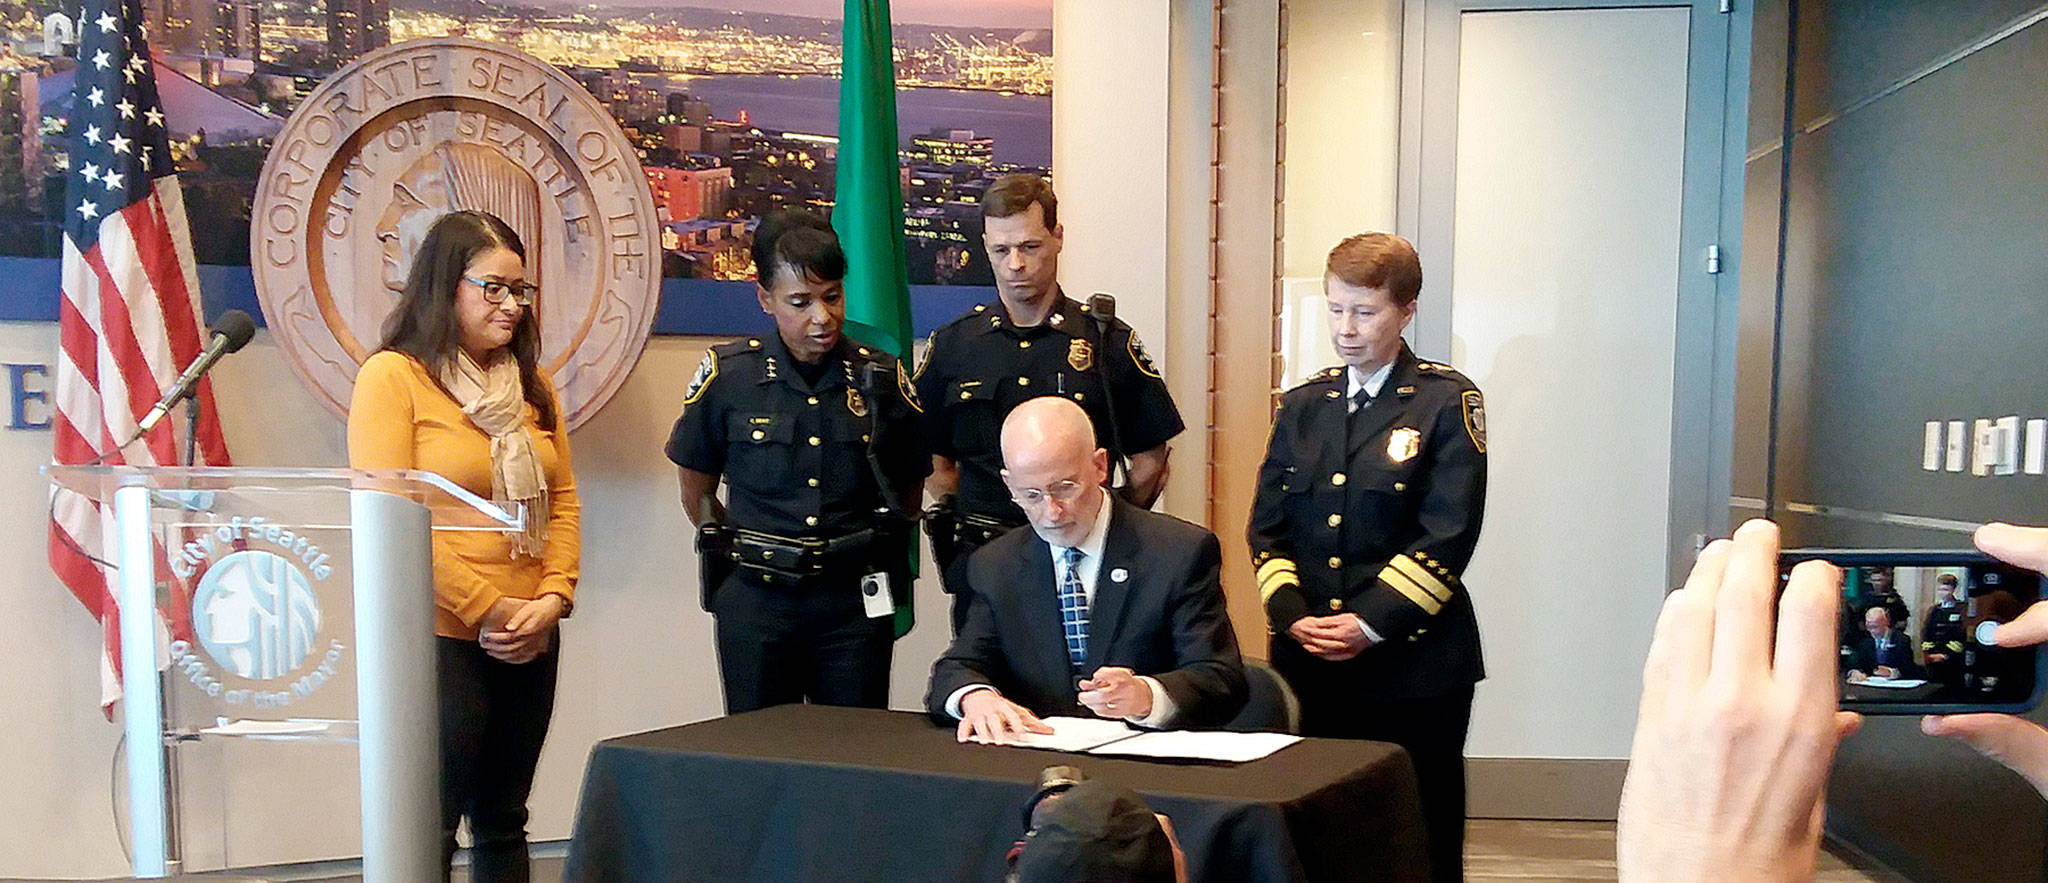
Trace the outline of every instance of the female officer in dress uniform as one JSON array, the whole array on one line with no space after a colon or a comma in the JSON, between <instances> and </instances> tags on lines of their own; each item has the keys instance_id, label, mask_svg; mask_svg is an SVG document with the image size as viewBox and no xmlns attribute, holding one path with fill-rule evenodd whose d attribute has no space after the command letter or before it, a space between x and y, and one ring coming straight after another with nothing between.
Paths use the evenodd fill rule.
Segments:
<instances>
[{"instance_id":1,"label":"female officer in dress uniform","mask_svg":"<svg viewBox=\"0 0 2048 883\"><path fill-rule=\"evenodd\" d=\"M1479 534L1486 478L1483 400L1473 383L1446 365L1418 360L1399 336L1413 317L1422 274L1414 248L1402 237L1375 233L1348 238L1331 251L1324 281L1334 345L1345 365L1324 371L1282 396L1255 498L1248 538L1271 631L1271 660L1299 695L1307 735L1389 741L1406 747L1415 763L1437 877L1455 881L1461 874L1464 813L1463 751L1475 683L1484 676L1474 611L1460 578Z\"/></svg>"}]
</instances>

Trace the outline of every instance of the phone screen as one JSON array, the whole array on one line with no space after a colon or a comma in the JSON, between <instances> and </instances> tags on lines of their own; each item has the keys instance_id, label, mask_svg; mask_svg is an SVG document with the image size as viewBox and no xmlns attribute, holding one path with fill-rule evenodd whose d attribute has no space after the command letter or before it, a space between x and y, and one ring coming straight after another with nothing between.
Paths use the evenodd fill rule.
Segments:
<instances>
[{"instance_id":1,"label":"phone screen","mask_svg":"<svg viewBox=\"0 0 2048 883\"><path fill-rule=\"evenodd\" d=\"M1820 558L1843 568L1837 667L1842 707L1867 713L1917 714L1983 710L2018 711L2029 709L2039 701L2047 659L2036 647L2004 648L1989 643L1991 626L2014 619L2041 596L2041 575L1970 552L1899 552L1827 550L1789 550L1781 556L1781 585L1796 562Z\"/></svg>"}]
</instances>

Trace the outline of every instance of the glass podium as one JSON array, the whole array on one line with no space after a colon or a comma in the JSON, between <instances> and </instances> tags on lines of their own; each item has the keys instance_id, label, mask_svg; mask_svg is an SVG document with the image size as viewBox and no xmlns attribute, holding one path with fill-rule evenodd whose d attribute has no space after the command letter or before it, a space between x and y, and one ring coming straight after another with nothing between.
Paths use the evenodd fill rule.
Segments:
<instances>
[{"instance_id":1,"label":"glass podium","mask_svg":"<svg viewBox=\"0 0 2048 883\"><path fill-rule=\"evenodd\" d=\"M223 739L354 742L359 763L364 879L370 883L439 879L441 872L431 533L435 531L517 531L525 515L516 504L487 501L430 472L201 467L51 466L45 470L59 490L82 495L110 509L111 587L120 612L120 662L133 865L137 877L164 877L172 871L176 779L166 746Z\"/></svg>"}]
</instances>

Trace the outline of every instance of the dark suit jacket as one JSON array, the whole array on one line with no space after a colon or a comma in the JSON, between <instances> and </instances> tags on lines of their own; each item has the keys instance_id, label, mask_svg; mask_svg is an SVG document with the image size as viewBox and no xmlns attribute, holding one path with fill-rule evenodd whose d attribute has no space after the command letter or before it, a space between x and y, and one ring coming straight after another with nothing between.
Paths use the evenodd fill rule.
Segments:
<instances>
[{"instance_id":1,"label":"dark suit jacket","mask_svg":"<svg viewBox=\"0 0 2048 883\"><path fill-rule=\"evenodd\" d=\"M1888 646L1883 654L1878 654L1875 641L1867 632L1859 634L1855 642L1851 644L1851 659L1849 667L1870 674L1878 666L1889 666L1897 669L1901 678L1917 678L1923 674L1913 655L1913 643L1906 631L1894 628L1890 633Z\"/></svg>"},{"instance_id":2,"label":"dark suit jacket","mask_svg":"<svg viewBox=\"0 0 2048 883\"><path fill-rule=\"evenodd\" d=\"M1137 508L1114 497L1092 605L1085 671L1116 665L1157 679L1179 710L1173 727L1218 725L1232 719L1245 700L1247 684L1219 582L1220 546L1212 532L1181 520ZM953 723L944 706L950 694L966 685L986 683L1037 715L1091 715L1079 703L1064 638L1050 547L1029 526L1012 531L976 551L967 563L967 619L949 649L934 665L927 707L936 721Z\"/></svg>"}]
</instances>

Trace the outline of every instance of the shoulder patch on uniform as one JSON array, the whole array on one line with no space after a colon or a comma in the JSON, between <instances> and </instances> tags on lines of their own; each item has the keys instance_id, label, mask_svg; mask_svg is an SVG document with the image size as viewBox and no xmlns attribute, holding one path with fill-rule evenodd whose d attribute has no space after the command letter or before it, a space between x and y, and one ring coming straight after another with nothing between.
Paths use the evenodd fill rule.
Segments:
<instances>
[{"instance_id":1,"label":"shoulder patch on uniform","mask_svg":"<svg viewBox=\"0 0 2048 883\"><path fill-rule=\"evenodd\" d=\"M1138 333L1134 329L1130 329L1127 338L1127 349L1135 366L1144 374L1156 379L1163 379L1160 372L1155 366L1142 346Z\"/></svg>"},{"instance_id":2,"label":"shoulder patch on uniform","mask_svg":"<svg viewBox=\"0 0 2048 883\"><path fill-rule=\"evenodd\" d=\"M917 360L916 367L911 376L912 380L921 379L927 368L932 358L938 331L934 330L925 340L923 351Z\"/></svg>"},{"instance_id":3,"label":"shoulder patch on uniform","mask_svg":"<svg viewBox=\"0 0 2048 883\"><path fill-rule=\"evenodd\" d=\"M918 413L924 413L916 393L914 385L900 362L898 360L896 373L900 393L907 404Z\"/></svg>"},{"instance_id":4,"label":"shoulder patch on uniform","mask_svg":"<svg viewBox=\"0 0 2048 883\"><path fill-rule=\"evenodd\" d=\"M685 406L694 404L703 394L718 372L718 356L716 348L708 350L700 363L687 388L683 402Z\"/></svg>"},{"instance_id":5,"label":"shoulder patch on uniform","mask_svg":"<svg viewBox=\"0 0 2048 883\"><path fill-rule=\"evenodd\" d=\"M1486 430L1483 397L1480 391L1473 389L1462 392L1463 417L1466 429L1478 452L1486 453Z\"/></svg>"}]
</instances>

